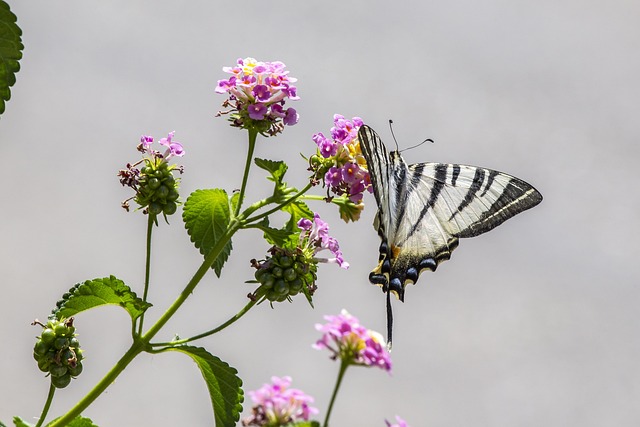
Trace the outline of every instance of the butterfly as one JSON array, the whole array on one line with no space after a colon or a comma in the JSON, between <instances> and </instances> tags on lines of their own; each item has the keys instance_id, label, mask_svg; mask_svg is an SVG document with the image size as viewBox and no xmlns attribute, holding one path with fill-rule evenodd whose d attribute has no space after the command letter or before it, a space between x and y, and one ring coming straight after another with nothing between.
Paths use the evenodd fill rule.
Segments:
<instances>
[{"instance_id":1,"label":"butterfly","mask_svg":"<svg viewBox=\"0 0 640 427\"><path fill-rule=\"evenodd\" d=\"M517 214L535 206L542 201L542 195L531 185L516 177L490 169L459 164L427 163L407 164L397 150L389 152L376 132L367 125L362 125L357 133L361 150L366 162L378 210L374 223L381 240L378 265L369 275L370 282L380 286L387 295L387 311L388 345L391 345L393 320L390 297L392 292L403 302L407 283L416 283L422 271L427 270L435 271L440 262L450 259L452 251L457 247L460 238L474 237L491 230Z\"/></svg>"}]
</instances>

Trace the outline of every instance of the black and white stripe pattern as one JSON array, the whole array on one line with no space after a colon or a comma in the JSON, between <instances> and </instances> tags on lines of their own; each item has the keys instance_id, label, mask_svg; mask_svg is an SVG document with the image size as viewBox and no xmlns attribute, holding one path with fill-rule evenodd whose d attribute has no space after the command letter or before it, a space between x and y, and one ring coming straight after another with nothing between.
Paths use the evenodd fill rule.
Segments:
<instances>
[{"instance_id":1,"label":"black and white stripe pattern","mask_svg":"<svg viewBox=\"0 0 640 427\"><path fill-rule=\"evenodd\" d=\"M379 265L370 273L370 281L381 286L385 292L393 292L403 301L406 283L416 283L422 270L427 269L434 271L441 261L449 259L460 238L477 236L494 228L515 215L540 203L542 196L537 190L522 180L501 172L484 168L456 164L426 163L407 165L397 151L388 152L380 138L370 127L363 125L359 131L360 147L366 160L379 210L377 215L378 231L381 239Z\"/></svg>"}]
</instances>

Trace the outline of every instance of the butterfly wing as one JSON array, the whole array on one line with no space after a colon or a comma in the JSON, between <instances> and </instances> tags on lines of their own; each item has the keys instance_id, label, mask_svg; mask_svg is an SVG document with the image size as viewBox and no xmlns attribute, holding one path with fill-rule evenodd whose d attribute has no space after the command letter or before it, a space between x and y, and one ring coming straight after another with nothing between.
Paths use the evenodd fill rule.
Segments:
<instances>
[{"instance_id":1,"label":"butterfly wing","mask_svg":"<svg viewBox=\"0 0 640 427\"><path fill-rule=\"evenodd\" d=\"M388 153L381 140L371 128L363 125L358 133L363 154L367 162L378 207L378 232L381 238L379 265L370 273L370 281L392 291L403 301L405 284L416 282L421 272L426 269L434 271L440 262L449 259L460 238L477 236L494 228L515 215L538 204L542 199L541 194L526 182L507 174L489 169L463 165L435 163L422 163L408 166L397 152Z\"/></svg>"}]
</instances>

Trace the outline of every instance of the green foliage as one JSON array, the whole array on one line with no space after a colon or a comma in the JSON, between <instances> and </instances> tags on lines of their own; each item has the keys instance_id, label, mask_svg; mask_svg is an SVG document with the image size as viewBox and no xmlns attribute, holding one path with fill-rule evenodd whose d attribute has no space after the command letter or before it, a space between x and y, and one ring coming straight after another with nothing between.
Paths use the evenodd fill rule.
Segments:
<instances>
[{"instance_id":1,"label":"green foliage","mask_svg":"<svg viewBox=\"0 0 640 427\"><path fill-rule=\"evenodd\" d=\"M9 6L5 1L0 0L0 115L5 111L5 102L11 98L10 87L14 85L16 81L15 74L19 71L20 67L19 61L22 57L22 51L24 48L21 39L22 30L16 24L17 18L10 10Z\"/></svg>"},{"instance_id":2,"label":"green foliage","mask_svg":"<svg viewBox=\"0 0 640 427\"><path fill-rule=\"evenodd\" d=\"M73 316L78 313L102 305L118 305L125 309L131 316L134 321L137 318L148 309L151 305L141 299L122 281L113 276L104 278L98 278L77 284L64 294L62 299L56 303L57 307L53 312L57 318Z\"/></svg>"},{"instance_id":3,"label":"green foliage","mask_svg":"<svg viewBox=\"0 0 640 427\"><path fill-rule=\"evenodd\" d=\"M304 421L292 424L291 423L291 427L320 427L320 423L316 421Z\"/></svg>"},{"instance_id":4,"label":"green foliage","mask_svg":"<svg viewBox=\"0 0 640 427\"><path fill-rule=\"evenodd\" d=\"M79 416L72 421L67 425L70 427L99 427L90 419Z\"/></svg>"},{"instance_id":5,"label":"green foliage","mask_svg":"<svg viewBox=\"0 0 640 427\"><path fill-rule=\"evenodd\" d=\"M288 167L283 161L276 161L265 159L255 158L255 164L259 167L269 172L271 176L267 178L272 181L276 184L275 187L274 194L284 188L286 183L284 183L283 179Z\"/></svg>"},{"instance_id":6,"label":"green foliage","mask_svg":"<svg viewBox=\"0 0 640 427\"><path fill-rule=\"evenodd\" d=\"M297 222L302 218L306 218L310 219L313 218L313 211L303 202L299 200L296 200L288 204L283 207L282 210L290 214L291 218L288 224L288 229L297 229Z\"/></svg>"},{"instance_id":7,"label":"green foliage","mask_svg":"<svg viewBox=\"0 0 640 427\"><path fill-rule=\"evenodd\" d=\"M231 367L226 363L209 353L204 349L199 347L185 346L169 348L164 351L177 351L185 354L192 358L200 370L208 388L214 413L216 427L230 427L235 426L239 419L244 399L244 394L242 388L242 381L237 375L237 370Z\"/></svg>"},{"instance_id":8,"label":"green foliage","mask_svg":"<svg viewBox=\"0 0 640 427\"><path fill-rule=\"evenodd\" d=\"M276 229L269 226L269 221L267 216L263 220L253 225L253 227L257 228L263 231L265 239L271 244L280 247L285 247L287 243L291 241L291 238L297 236L297 232L295 230L283 229Z\"/></svg>"},{"instance_id":9,"label":"green foliage","mask_svg":"<svg viewBox=\"0 0 640 427\"><path fill-rule=\"evenodd\" d=\"M78 416L73 420L69 423L66 425L69 427L98 427L91 419L80 416ZM53 420L52 422L47 424L48 425L52 424L52 423L57 420Z\"/></svg>"},{"instance_id":10,"label":"green foliage","mask_svg":"<svg viewBox=\"0 0 640 427\"><path fill-rule=\"evenodd\" d=\"M19 417L18 418L17 416L13 418L13 422L16 427L32 427L32 424L30 424L26 422ZM5 426L3 425L2 425L3 427Z\"/></svg>"},{"instance_id":11,"label":"green foliage","mask_svg":"<svg viewBox=\"0 0 640 427\"><path fill-rule=\"evenodd\" d=\"M227 232L231 217L231 203L225 190L220 189L197 190L190 195L184 205L183 218L184 223L191 240L202 255L206 256ZM232 250L231 240L229 239L212 266L217 276L220 277L221 271Z\"/></svg>"}]
</instances>

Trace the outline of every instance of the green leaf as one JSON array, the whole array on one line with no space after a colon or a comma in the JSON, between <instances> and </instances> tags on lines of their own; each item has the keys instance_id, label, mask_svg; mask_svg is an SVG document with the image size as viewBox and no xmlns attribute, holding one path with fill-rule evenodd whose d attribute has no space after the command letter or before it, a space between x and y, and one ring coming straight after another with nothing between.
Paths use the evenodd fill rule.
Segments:
<instances>
[{"instance_id":1,"label":"green leaf","mask_svg":"<svg viewBox=\"0 0 640 427\"><path fill-rule=\"evenodd\" d=\"M255 158L255 162L257 166L269 172L271 176L267 178L274 182L273 201L277 203L277 202L283 201L287 191L286 184L283 180L285 174L288 168L286 164L282 161L277 161Z\"/></svg>"},{"instance_id":2,"label":"green leaf","mask_svg":"<svg viewBox=\"0 0 640 427\"><path fill-rule=\"evenodd\" d=\"M291 229L295 229L291 227L297 227L297 223L301 218L305 218L312 219L314 215L310 208L302 201L296 200L288 204L283 207L282 210L290 214L291 216L288 226Z\"/></svg>"},{"instance_id":3,"label":"green leaf","mask_svg":"<svg viewBox=\"0 0 640 427\"><path fill-rule=\"evenodd\" d=\"M231 209L231 211L232 213L236 211L237 206L239 199L239 191L238 193L237 191L233 193L230 199Z\"/></svg>"},{"instance_id":4,"label":"green leaf","mask_svg":"<svg viewBox=\"0 0 640 427\"><path fill-rule=\"evenodd\" d=\"M293 234L298 234L288 229L276 229L269 226L269 222L268 217L264 217L262 221L253 225L253 227L257 228L263 231L266 240L271 244L280 247L285 247L286 243L290 241Z\"/></svg>"},{"instance_id":5,"label":"green leaf","mask_svg":"<svg viewBox=\"0 0 640 427\"><path fill-rule=\"evenodd\" d=\"M15 74L19 71L20 67L19 61L22 57L22 51L24 47L21 40L22 31L16 24L17 18L10 10L9 6L5 1L0 0L0 115L5 111L5 102L11 98L10 87L14 85L16 81Z\"/></svg>"},{"instance_id":6,"label":"green leaf","mask_svg":"<svg viewBox=\"0 0 640 427\"><path fill-rule=\"evenodd\" d=\"M177 346L164 351L177 351L186 354L192 358L200 370L208 388L213 408L216 427L231 427L236 425L242 411L242 403L244 399L244 394L242 388L242 381L237 375L237 370L231 367L226 363L209 353L203 348L188 346Z\"/></svg>"},{"instance_id":7,"label":"green leaf","mask_svg":"<svg viewBox=\"0 0 640 427\"><path fill-rule=\"evenodd\" d=\"M91 419L82 417L83 416L79 416L67 424L68 427L98 427ZM55 419L46 425L50 425L57 420L58 419Z\"/></svg>"},{"instance_id":8,"label":"green leaf","mask_svg":"<svg viewBox=\"0 0 640 427\"><path fill-rule=\"evenodd\" d=\"M56 303L57 308L52 311L59 318L63 317L68 318L78 313L98 306L107 305L116 305L120 306L126 310L134 320L147 310L151 305L138 297L123 281L118 279L114 276L103 278L98 278L77 284L62 296L64 298Z\"/></svg>"},{"instance_id":9,"label":"green leaf","mask_svg":"<svg viewBox=\"0 0 640 427\"><path fill-rule=\"evenodd\" d=\"M229 226L231 215L230 201L225 191L221 189L204 189L195 191L188 197L183 210L183 220L188 233L193 243L205 257L225 234ZM220 277L221 271L232 250L231 240L229 240L215 261L212 266L217 276Z\"/></svg>"},{"instance_id":10,"label":"green leaf","mask_svg":"<svg viewBox=\"0 0 640 427\"><path fill-rule=\"evenodd\" d=\"M271 175L268 179L280 185L284 184L282 180L288 168L288 166L282 161L276 161L265 159L255 158L255 164L259 167L269 172Z\"/></svg>"},{"instance_id":11,"label":"green leaf","mask_svg":"<svg viewBox=\"0 0 640 427\"><path fill-rule=\"evenodd\" d=\"M16 427L32 427L33 425L26 422L19 417L17 416L13 418L13 422Z\"/></svg>"},{"instance_id":12,"label":"green leaf","mask_svg":"<svg viewBox=\"0 0 640 427\"><path fill-rule=\"evenodd\" d=\"M304 421L292 424L291 423L291 427L320 427L320 423L316 421Z\"/></svg>"}]
</instances>

